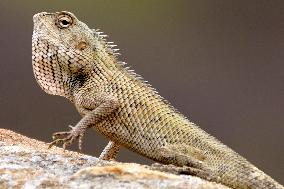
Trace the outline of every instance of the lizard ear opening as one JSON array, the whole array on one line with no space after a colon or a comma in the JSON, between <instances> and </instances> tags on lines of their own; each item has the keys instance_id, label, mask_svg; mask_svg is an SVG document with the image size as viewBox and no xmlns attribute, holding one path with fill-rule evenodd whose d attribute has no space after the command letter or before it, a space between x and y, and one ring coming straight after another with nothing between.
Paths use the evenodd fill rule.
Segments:
<instances>
[{"instance_id":1,"label":"lizard ear opening","mask_svg":"<svg viewBox=\"0 0 284 189\"><path fill-rule=\"evenodd\" d=\"M82 51L82 50L86 49L88 45L87 42L83 41L81 41L77 44L76 48Z\"/></svg>"}]
</instances>

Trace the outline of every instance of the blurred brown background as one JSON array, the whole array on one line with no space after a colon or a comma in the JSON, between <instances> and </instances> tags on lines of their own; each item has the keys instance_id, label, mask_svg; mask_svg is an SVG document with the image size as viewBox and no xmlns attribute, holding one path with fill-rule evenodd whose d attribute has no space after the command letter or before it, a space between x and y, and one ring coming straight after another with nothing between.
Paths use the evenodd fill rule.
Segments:
<instances>
[{"instance_id":1,"label":"blurred brown background","mask_svg":"<svg viewBox=\"0 0 284 189\"><path fill-rule=\"evenodd\" d=\"M51 12L61 10L67 10L75 13L78 18L93 28L98 28L110 35L110 40L118 44L122 54L121 59L125 61L148 81L168 100L183 113L207 131L228 145L283 184L284 180L284 118L283 114L284 110L284 52L284 0L252 0L248 1L240 0L192 0L176 1L154 0L134 1L128 0L108 1L96 1L92 0L78 1L58 1L36 0L30 1L0 0L0 101L1 111L0 115L1 127L8 128L34 138L49 142L52 132L66 130L68 124L76 124L80 118L74 107L66 100L61 97L47 95L40 89L34 79L32 70L31 55L32 15L42 11ZM97 157L107 142L103 137L94 132L89 131L84 142L84 152ZM152 162L124 149L119 155L119 161L150 163Z\"/></svg>"}]
</instances>

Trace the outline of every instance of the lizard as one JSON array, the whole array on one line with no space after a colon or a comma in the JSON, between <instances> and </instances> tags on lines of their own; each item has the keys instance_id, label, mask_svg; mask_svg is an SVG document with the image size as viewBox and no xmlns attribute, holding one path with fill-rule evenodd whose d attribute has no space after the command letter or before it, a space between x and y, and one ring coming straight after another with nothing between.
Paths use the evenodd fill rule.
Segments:
<instances>
[{"instance_id":1,"label":"lizard","mask_svg":"<svg viewBox=\"0 0 284 189\"><path fill-rule=\"evenodd\" d=\"M215 181L236 189L284 189L282 185L266 174L230 148L189 120L160 95L150 84L146 83L142 77L126 66L124 62L119 61L119 53L112 42L108 42L105 35L97 29L91 29L72 13L65 11L51 13L43 12L35 14L33 18L34 26L32 40L32 62L34 75L40 87L48 94L63 96L73 103L83 118L68 131L53 133L53 141L50 146L61 144L65 148L77 140L81 149L83 136L88 128L93 128L110 141L99 158L108 160L115 159L121 145L139 154L162 164L160 169L177 169L179 173L190 174L209 180Z\"/></svg>"}]
</instances>

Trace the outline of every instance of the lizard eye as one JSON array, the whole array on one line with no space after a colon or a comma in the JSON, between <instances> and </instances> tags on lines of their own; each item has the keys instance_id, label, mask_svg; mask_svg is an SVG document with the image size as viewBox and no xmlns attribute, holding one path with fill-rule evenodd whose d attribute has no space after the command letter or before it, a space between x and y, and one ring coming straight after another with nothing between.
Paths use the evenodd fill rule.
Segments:
<instances>
[{"instance_id":1,"label":"lizard eye","mask_svg":"<svg viewBox=\"0 0 284 189\"><path fill-rule=\"evenodd\" d=\"M57 21L57 25L61 28L63 29L69 27L71 24L72 26L73 20L69 15L59 15L57 19L58 19Z\"/></svg>"}]
</instances>

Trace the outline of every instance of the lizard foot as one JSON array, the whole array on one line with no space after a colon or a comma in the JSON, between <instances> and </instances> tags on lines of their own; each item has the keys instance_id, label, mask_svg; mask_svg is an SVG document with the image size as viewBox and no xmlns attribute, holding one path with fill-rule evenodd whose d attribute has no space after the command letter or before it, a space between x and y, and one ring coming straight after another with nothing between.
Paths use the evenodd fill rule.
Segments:
<instances>
[{"instance_id":1,"label":"lizard foot","mask_svg":"<svg viewBox=\"0 0 284 189\"><path fill-rule=\"evenodd\" d=\"M204 170L192 167L186 166L179 167L171 164L165 165L157 163L155 163L150 166L150 169L159 171L166 172L174 174L179 174L196 176L210 181L214 181L218 182L219 178L213 175L211 171L207 170Z\"/></svg>"},{"instance_id":2,"label":"lizard foot","mask_svg":"<svg viewBox=\"0 0 284 189\"><path fill-rule=\"evenodd\" d=\"M55 145L62 144L63 149L65 150L67 146L70 146L74 141L78 139L79 143L79 150L83 149L82 148L82 141L84 134L86 130L86 128L84 128L69 126L71 129L70 131L62 132L57 132L52 134L53 142L50 143L48 148L50 148Z\"/></svg>"}]
</instances>

